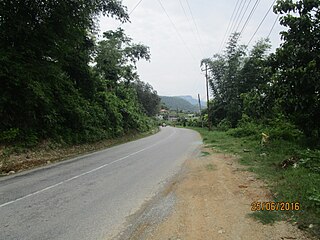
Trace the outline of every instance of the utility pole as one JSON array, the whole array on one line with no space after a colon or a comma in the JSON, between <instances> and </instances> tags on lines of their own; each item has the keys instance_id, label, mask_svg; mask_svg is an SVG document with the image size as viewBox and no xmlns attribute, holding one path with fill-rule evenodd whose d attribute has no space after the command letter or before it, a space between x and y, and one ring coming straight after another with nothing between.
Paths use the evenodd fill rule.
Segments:
<instances>
[{"instance_id":1,"label":"utility pole","mask_svg":"<svg viewBox=\"0 0 320 240\"><path fill-rule=\"evenodd\" d=\"M201 106L200 95L198 92L198 101L200 113L201 125L203 129L203 124L202 111Z\"/></svg>"},{"instance_id":2,"label":"utility pole","mask_svg":"<svg viewBox=\"0 0 320 240\"><path fill-rule=\"evenodd\" d=\"M208 71L208 65L206 61L205 65L205 69L206 85L207 100L207 104L208 120L208 130L211 131L211 127L210 114L210 110L209 106L210 108L209 97L209 86Z\"/></svg>"}]
</instances>

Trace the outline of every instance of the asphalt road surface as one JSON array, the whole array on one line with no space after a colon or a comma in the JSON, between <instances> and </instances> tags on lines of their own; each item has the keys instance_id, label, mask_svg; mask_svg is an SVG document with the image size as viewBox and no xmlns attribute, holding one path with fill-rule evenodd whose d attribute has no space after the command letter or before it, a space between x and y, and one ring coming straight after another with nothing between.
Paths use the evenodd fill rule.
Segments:
<instances>
[{"instance_id":1,"label":"asphalt road surface","mask_svg":"<svg viewBox=\"0 0 320 240\"><path fill-rule=\"evenodd\" d=\"M136 212L144 202L156 194L167 179L178 171L185 160L197 151L201 142L199 134L191 130L168 127L163 127L159 133L139 140L120 145L104 150L45 167L6 177L0 178L0 240L21 239L25 240L66 239L107 239L118 232L125 222L126 217Z\"/></svg>"}]
</instances>

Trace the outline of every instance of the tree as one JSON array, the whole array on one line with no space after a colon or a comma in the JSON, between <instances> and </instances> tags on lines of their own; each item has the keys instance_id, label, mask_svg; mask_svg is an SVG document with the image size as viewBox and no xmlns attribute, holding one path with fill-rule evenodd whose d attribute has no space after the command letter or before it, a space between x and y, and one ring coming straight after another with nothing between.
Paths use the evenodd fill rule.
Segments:
<instances>
[{"instance_id":1,"label":"tree","mask_svg":"<svg viewBox=\"0 0 320 240\"><path fill-rule=\"evenodd\" d=\"M111 89L115 87L119 81L126 82L127 86L131 82L138 79L138 75L136 72L136 62L141 59L150 60L150 55L149 48L141 44L136 44L132 43L132 39L125 35L123 30L121 28L115 31L108 31L104 33L104 40L100 41L98 45L95 59L97 72L101 73L101 76L106 82L108 88Z\"/></svg>"},{"instance_id":2,"label":"tree","mask_svg":"<svg viewBox=\"0 0 320 240\"><path fill-rule=\"evenodd\" d=\"M136 90L139 103L141 104L145 112L148 116L154 116L159 112L161 99L151 85L147 83L145 83L139 80L136 80L133 84L134 89Z\"/></svg>"},{"instance_id":3,"label":"tree","mask_svg":"<svg viewBox=\"0 0 320 240\"><path fill-rule=\"evenodd\" d=\"M208 64L210 72L210 77L209 82L214 98L213 105L211 105L211 110L212 116L209 116L213 124L217 124L223 119L225 118L232 123L233 126L236 126L237 122L241 117L241 108L240 87L239 73L242 66L243 60L245 53L245 46L238 44L239 35L240 34L236 33L231 36L226 49L225 53L222 55L217 54L213 56L213 59L204 59L203 62L205 61Z\"/></svg>"},{"instance_id":4,"label":"tree","mask_svg":"<svg viewBox=\"0 0 320 240\"><path fill-rule=\"evenodd\" d=\"M274 105L274 97L272 94L271 89L272 73L270 69L270 64L268 52L271 46L268 39L261 39L254 45L248 56L244 60L243 66L240 72L240 87L241 96L243 103L243 112L251 118L256 120L271 116L273 110L272 109Z\"/></svg>"},{"instance_id":5,"label":"tree","mask_svg":"<svg viewBox=\"0 0 320 240\"><path fill-rule=\"evenodd\" d=\"M131 129L142 130L147 127L145 115L143 113L144 110L142 106L139 102L138 93L131 82L139 80L136 70L136 64L138 60L143 59L149 60L150 58L149 48L141 44L136 44L132 43L132 39L125 35L124 31L121 29L114 31L108 31L104 33L104 39L98 43L96 52L94 72L97 78L97 86L96 101L106 109L105 118L107 122L105 126L111 128L115 135L120 134Z\"/></svg>"},{"instance_id":6,"label":"tree","mask_svg":"<svg viewBox=\"0 0 320 240\"><path fill-rule=\"evenodd\" d=\"M94 33L96 29L95 19L101 14L103 14L117 18L124 22L128 20L128 15L125 8L120 1L109 0L87 1L59 1L53 0L45 1L37 0L33 1L5 0L0 2L0 68L0 140L11 132L17 133L14 137L26 140L26 138L33 139L50 137L71 132L73 137L80 133L90 132L93 126L100 126L104 110L93 101L96 79L91 73L91 69L89 65L94 48ZM97 118L92 117L94 114Z\"/></svg>"},{"instance_id":7,"label":"tree","mask_svg":"<svg viewBox=\"0 0 320 240\"><path fill-rule=\"evenodd\" d=\"M304 132L308 136L319 136L320 124L319 126L320 112L320 19L320 2L316 0L305 0L297 1L287 0L285 1L278 1L274 9L275 13L284 14L280 19L281 25L285 26L288 30L281 32L283 42L280 48L277 49L276 53L273 57L273 67L275 79L274 84L275 93L283 110Z\"/></svg>"}]
</instances>

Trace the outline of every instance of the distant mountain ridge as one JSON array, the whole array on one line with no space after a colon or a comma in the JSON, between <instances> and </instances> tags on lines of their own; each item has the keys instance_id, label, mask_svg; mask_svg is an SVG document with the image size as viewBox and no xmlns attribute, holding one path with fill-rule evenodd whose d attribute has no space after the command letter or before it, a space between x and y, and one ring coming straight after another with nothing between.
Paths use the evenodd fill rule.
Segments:
<instances>
[{"instance_id":1,"label":"distant mountain ridge","mask_svg":"<svg viewBox=\"0 0 320 240\"><path fill-rule=\"evenodd\" d=\"M173 110L177 110L187 112L198 112L199 110L198 106L192 104L188 101L184 99L177 96L160 96L161 100L161 102L165 104L169 109Z\"/></svg>"},{"instance_id":2,"label":"distant mountain ridge","mask_svg":"<svg viewBox=\"0 0 320 240\"><path fill-rule=\"evenodd\" d=\"M196 105L198 108L198 99L196 99L189 95L184 95L186 96L175 96L181 98L187 101L193 105ZM206 103L205 101L201 101L200 99L201 107L202 109L206 108Z\"/></svg>"}]
</instances>

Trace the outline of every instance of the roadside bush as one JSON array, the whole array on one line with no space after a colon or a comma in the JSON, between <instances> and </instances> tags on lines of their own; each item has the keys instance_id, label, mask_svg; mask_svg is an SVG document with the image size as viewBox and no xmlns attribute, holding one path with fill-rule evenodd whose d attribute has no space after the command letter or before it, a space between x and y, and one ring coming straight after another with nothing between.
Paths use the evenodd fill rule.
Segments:
<instances>
[{"instance_id":1,"label":"roadside bush","mask_svg":"<svg viewBox=\"0 0 320 240\"><path fill-rule=\"evenodd\" d=\"M217 126L217 129L220 131L225 131L229 130L232 126L232 124L228 119L225 119L221 120Z\"/></svg>"},{"instance_id":2,"label":"roadside bush","mask_svg":"<svg viewBox=\"0 0 320 240\"><path fill-rule=\"evenodd\" d=\"M297 153L297 154L299 158L299 163L298 161L299 166L301 166L308 169L313 172L320 174L320 150L314 150L306 149L308 150L301 151ZM319 199L320 201L320 198Z\"/></svg>"},{"instance_id":3,"label":"roadside bush","mask_svg":"<svg viewBox=\"0 0 320 240\"><path fill-rule=\"evenodd\" d=\"M297 127L282 116L278 116L275 118L270 119L264 122L256 122L251 120L248 116L244 114L238 124L237 128L231 129L226 133L234 137L247 137L252 136L256 139L261 139L261 133L263 132L270 136L270 140L276 140L276 139L280 140L295 141L299 141L303 136L303 134Z\"/></svg>"},{"instance_id":4,"label":"roadside bush","mask_svg":"<svg viewBox=\"0 0 320 240\"><path fill-rule=\"evenodd\" d=\"M255 123L249 122L245 124L233 129L228 130L227 133L229 135L240 138L243 137L247 137L252 136L256 139L260 138L261 134L261 126Z\"/></svg>"},{"instance_id":5,"label":"roadside bush","mask_svg":"<svg viewBox=\"0 0 320 240\"><path fill-rule=\"evenodd\" d=\"M189 119L187 125L193 127L202 127L202 123L200 119Z\"/></svg>"},{"instance_id":6,"label":"roadside bush","mask_svg":"<svg viewBox=\"0 0 320 240\"><path fill-rule=\"evenodd\" d=\"M282 116L277 116L279 117L270 120L267 129L268 133L271 139L281 139L291 141L296 141L300 140L303 135L302 131L300 131L297 127Z\"/></svg>"},{"instance_id":7,"label":"roadside bush","mask_svg":"<svg viewBox=\"0 0 320 240\"><path fill-rule=\"evenodd\" d=\"M5 131L0 132L0 142L7 143L11 143L15 141L16 141L19 136L20 131L19 128L11 128Z\"/></svg>"},{"instance_id":8,"label":"roadside bush","mask_svg":"<svg viewBox=\"0 0 320 240\"><path fill-rule=\"evenodd\" d=\"M228 130L227 134L232 136L235 137L245 137L252 136L256 139L258 139L261 137L261 133L263 130L263 129L262 125L256 122L251 121L249 117L248 116L244 114L238 124L237 128L232 129Z\"/></svg>"}]
</instances>

